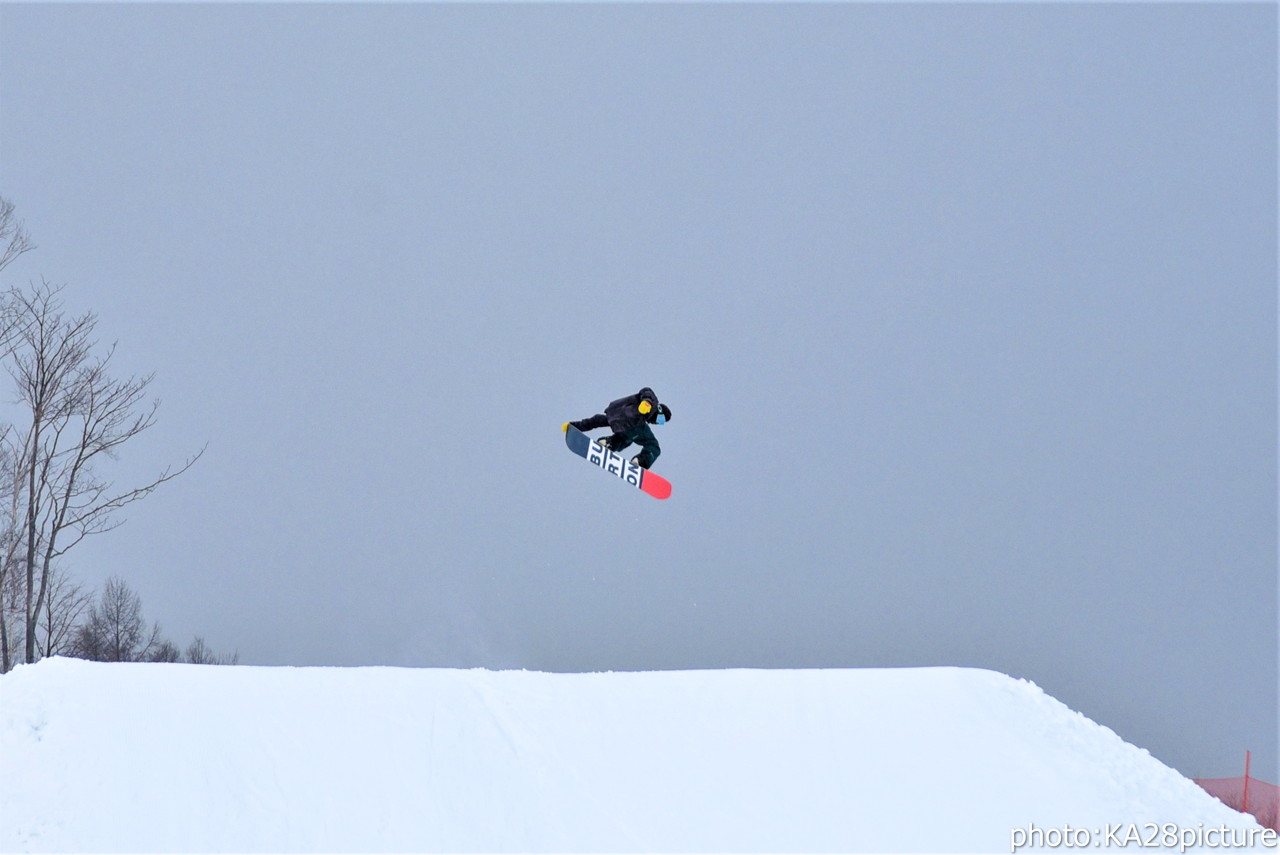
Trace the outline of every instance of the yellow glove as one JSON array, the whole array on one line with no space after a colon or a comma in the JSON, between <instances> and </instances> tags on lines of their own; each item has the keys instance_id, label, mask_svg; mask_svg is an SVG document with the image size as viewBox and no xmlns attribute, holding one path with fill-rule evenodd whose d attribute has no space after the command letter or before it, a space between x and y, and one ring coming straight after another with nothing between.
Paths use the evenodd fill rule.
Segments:
<instances>
[{"instance_id":1,"label":"yellow glove","mask_svg":"<svg viewBox=\"0 0 1280 855\"><path fill-rule=\"evenodd\" d=\"M638 408L640 414L645 415L649 414L653 408L652 404L648 400L643 400L639 403Z\"/></svg>"},{"instance_id":2,"label":"yellow glove","mask_svg":"<svg viewBox=\"0 0 1280 855\"><path fill-rule=\"evenodd\" d=\"M569 422L565 422L562 426L562 432L567 432L567 431L569 427Z\"/></svg>"}]
</instances>

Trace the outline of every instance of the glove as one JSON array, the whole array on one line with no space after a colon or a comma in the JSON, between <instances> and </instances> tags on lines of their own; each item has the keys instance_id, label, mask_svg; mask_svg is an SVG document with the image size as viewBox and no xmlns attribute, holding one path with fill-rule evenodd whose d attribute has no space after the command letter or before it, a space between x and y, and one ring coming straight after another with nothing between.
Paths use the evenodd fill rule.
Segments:
<instances>
[{"instance_id":1,"label":"glove","mask_svg":"<svg viewBox=\"0 0 1280 855\"><path fill-rule=\"evenodd\" d=\"M569 422L565 422L562 426L562 430L563 432L567 432L568 428L569 428L570 424Z\"/></svg>"},{"instance_id":2,"label":"glove","mask_svg":"<svg viewBox=\"0 0 1280 855\"><path fill-rule=\"evenodd\" d=\"M648 400L642 400L638 406L639 413L642 415L648 415L653 410L653 406Z\"/></svg>"}]
</instances>

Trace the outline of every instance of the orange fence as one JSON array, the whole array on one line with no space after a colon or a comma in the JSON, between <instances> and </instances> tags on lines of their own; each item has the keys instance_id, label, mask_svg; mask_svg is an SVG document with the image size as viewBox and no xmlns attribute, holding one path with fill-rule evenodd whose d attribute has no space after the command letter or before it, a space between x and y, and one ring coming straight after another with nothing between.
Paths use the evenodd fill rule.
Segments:
<instances>
[{"instance_id":1,"label":"orange fence","mask_svg":"<svg viewBox=\"0 0 1280 855\"><path fill-rule=\"evenodd\" d=\"M1253 814L1262 826L1280 831L1280 787L1249 776L1249 757L1246 753L1245 775L1241 777L1202 779L1194 779L1197 784L1228 806L1245 813Z\"/></svg>"}]
</instances>

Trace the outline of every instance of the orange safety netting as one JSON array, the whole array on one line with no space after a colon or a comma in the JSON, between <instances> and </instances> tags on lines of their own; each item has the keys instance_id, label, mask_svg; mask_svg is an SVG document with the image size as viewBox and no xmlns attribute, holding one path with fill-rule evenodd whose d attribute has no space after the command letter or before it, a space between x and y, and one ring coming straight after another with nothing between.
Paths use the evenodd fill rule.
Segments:
<instances>
[{"instance_id":1,"label":"orange safety netting","mask_svg":"<svg viewBox=\"0 0 1280 855\"><path fill-rule=\"evenodd\" d=\"M1259 823L1265 827L1280 831L1280 787L1252 777L1240 777L1227 778L1194 779L1197 784L1228 806L1256 817Z\"/></svg>"}]
</instances>

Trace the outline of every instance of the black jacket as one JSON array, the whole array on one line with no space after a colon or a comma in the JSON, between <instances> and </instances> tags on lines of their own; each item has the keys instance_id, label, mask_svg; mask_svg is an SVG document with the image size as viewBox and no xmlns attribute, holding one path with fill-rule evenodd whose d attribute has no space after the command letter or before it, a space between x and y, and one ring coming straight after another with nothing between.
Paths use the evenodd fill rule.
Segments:
<instances>
[{"instance_id":1,"label":"black jacket","mask_svg":"<svg viewBox=\"0 0 1280 855\"><path fill-rule=\"evenodd\" d=\"M643 423L651 423L656 420L659 404L657 397L651 388L645 387L635 394L613 401L606 407L605 412L610 428L616 433L629 434ZM653 408L647 415L639 413L639 402L647 400Z\"/></svg>"}]
</instances>

